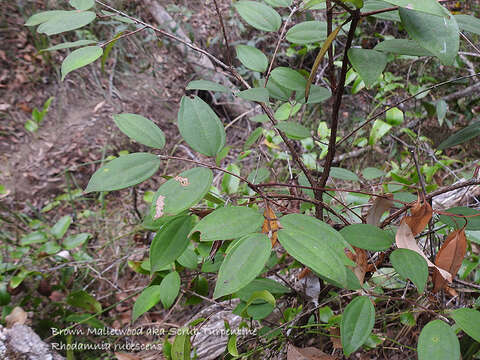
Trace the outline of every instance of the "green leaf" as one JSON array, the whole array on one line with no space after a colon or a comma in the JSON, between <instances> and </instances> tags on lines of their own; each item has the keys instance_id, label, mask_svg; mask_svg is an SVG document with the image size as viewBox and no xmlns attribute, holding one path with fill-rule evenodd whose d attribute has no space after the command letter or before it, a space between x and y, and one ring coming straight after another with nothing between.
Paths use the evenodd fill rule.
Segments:
<instances>
[{"instance_id":1,"label":"green leaf","mask_svg":"<svg viewBox=\"0 0 480 360\"><path fill-rule=\"evenodd\" d=\"M307 103L308 104L314 104L319 103L325 100L330 98L332 94L331 93L330 89L325 88L317 85L312 85L310 89L309 97Z\"/></svg>"},{"instance_id":2,"label":"green leaf","mask_svg":"<svg viewBox=\"0 0 480 360\"><path fill-rule=\"evenodd\" d=\"M235 293L235 297L237 297L244 302L248 302L249 300L255 292L263 291L265 290L272 294L282 295L290 292L290 289L281 284L274 280L267 278L257 278L241 289Z\"/></svg>"},{"instance_id":3,"label":"green leaf","mask_svg":"<svg viewBox=\"0 0 480 360\"><path fill-rule=\"evenodd\" d=\"M189 243L188 235L193 225L193 217L189 216L182 216L175 218L160 228L153 240L150 249L150 260L151 272L160 271L166 266L174 262L186 249Z\"/></svg>"},{"instance_id":4,"label":"green leaf","mask_svg":"<svg viewBox=\"0 0 480 360\"><path fill-rule=\"evenodd\" d=\"M263 269L271 253L271 243L269 238L263 234L250 234L237 241L228 253L220 267L217 281L213 296L214 299L236 292L247 285L257 277Z\"/></svg>"},{"instance_id":5,"label":"green leaf","mask_svg":"<svg viewBox=\"0 0 480 360\"><path fill-rule=\"evenodd\" d=\"M187 268L192 269L196 269L198 264L198 260L197 255L194 250L193 250L188 247L187 248L183 253L178 257L176 261L181 265Z\"/></svg>"},{"instance_id":6,"label":"green leaf","mask_svg":"<svg viewBox=\"0 0 480 360\"><path fill-rule=\"evenodd\" d=\"M234 194L238 191L240 180L239 178L228 173L224 173L222 181L222 189L225 193L230 194ZM232 163L227 166L226 170L233 174L238 175L240 175L240 170L239 168L236 164Z\"/></svg>"},{"instance_id":7,"label":"green leaf","mask_svg":"<svg viewBox=\"0 0 480 360\"><path fill-rule=\"evenodd\" d=\"M461 31L462 30L467 31L475 34L480 35L480 19L470 15L466 15L462 14L460 15L455 15L454 17Z\"/></svg>"},{"instance_id":8,"label":"green leaf","mask_svg":"<svg viewBox=\"0 0 480 360\"><path fill-rule=\"evenodd\" d=\"M224 147L226 134L223 125L218 117L208 104L195 95L192 99L183 95L178 114L178 127L181 134L185 140L194 150L207 156L214 156Z\"/></svg>"},{"instance_id":9,"label":"green leaf","mask_svg":"<svg viewBox=\"0 0 480 360\"><path fill-rule=\"evenodd\" d=\"M246 100L258 102L268 103L269 101L269 93L267 89L262 87L263 88L253 88L238 92L237 96Z\"/></svg>"},{"instance_id":10,"label":"green leaf","mask_svg":"<svg viewBox=\"0 0 480 360\"><path fill-rule=\"evenodd\" d=\"M162 130L150 120L142 116L134 114L125 113L113 115L114 121L118 128L127 136L139 143L157 149L162 149L165 144L165 136Z\"/></svg>"},{"instance_id":11,"label":"green leaf","mask_svg":"<svg viewBox=\"0 0 480 360\"><path fill-rule=\"evenodd\" d=\"M69 294L66 300L67 304L79 308L83 309L91 313L98 313L102 311L102 307L100 303L92 296L86 292L82 290L74 292Z\"/></svg>"},{"instance_id":12,"label":"green leaf","mask_svg":"<svg viewBox=\"0 0 480 360\"><path fill-rule=\"evenodd\" d=\"M75 70L90 64L99 58L103 53L103 49L98 46L87 46L82 48L75 50L66 57L62 63L61 70L62 75L61 80L63 81L67 74Z\"/></svg>"},{"instance_id":13,"label":"green leaf","mask_svg":"<svg viewBox=\"0 0 480 360\"><path fill-rule=\"evenodd\" d=\"M39 252L49 254L47 255L52 255L58 253L60 250L61 252L61 247L58 245L56 241L55 241L52 240L45 243L39 248Z\"/></svg>"},{"instance_id":14,"label":"green leaf","mask_svg":"<svg viewBox=\"0 0 480 360\"><path fill-rule=\"evenodd\" d=\"M264 217L257 210L242 206L231 206L217 209L202 219L193 229L189 235L190 236L196 232L200 232L200 241L210 241L235 239L259 230L264 221Z\"/></svg>"},{"instance_id":15,"label":"green leaf","mask_svg":"<svg viewBox=\"0 0 480 360\"><path fill-rule=\"evenodd\" d=\"M460 345L455 333L448 324L440 320L433 320L424 327L419 335L417 348L418 360L460 360Z\"/></svg>"},{"instance_id":16,"label":"green leaf","mask_svg":"<svg viewBox=\"0 0 480 360\"><path fill-rule=\"evenodd\" d=\"M295 140L299 140L310 137L311 136L310 131L309 129L302 125L296 122L290 121L286 122L282 122L278 123L275 127L283 132L290 138Z\"/></svg>"},{"instance_id":17,"label":"green leaf","mask_svg":"<svg viewBox=\"0 0 480 360\"><path fill-rule=\"evenodd\" d=\"M353 224L343 228L340 233L347 242L353 246L372 251L383 251L389 249L395 240L388 232L369 224Z\"/></svg>"},{"instance_id":18,"label":"green leaf","mask_svg":"<svg viewBox=\"0 0 480 360\"><path fill-rule=\"evenodd\" d=\"M466 207L455 207L443 211L443 212L461 215L470 216L466 218L455 216L450 216L442 214L440 216L440 221L450 226L458 229L462 228L465 224L467 222L465 229L468 230L480 230L480 212L474 209Z\"/></svg>"},{"instance_id":19,"label":"green leaf","mask_svg":"<svg viewBox=\"0 0 480 360\"><path fill-rule=\"evenodd\" d=\"M189 83L186 88L186 90L202 90L218 92L230 92L230 89L220 84L211 81L205 80L196 80L189 82Z\"/></svg>"},{"instance_id":20,"label":"green leaf","mask_svg":"<svg viewBox=\"0 0 480 360\"><path fill-rule=\"evenodd\" d=\"M134 304L132 312L132 322L136 321L139 317L145 313L153 307L160 301L161 295L161 285L153 285L144 289L140 294Z\"/></svg>"},{"instance_id":21,"label":"green leaf","mask_svg":"<svg viewBox=\"0 0 480 360\"><path fill-rule=\"evenodd\" d=\"M459 49L459 29L454 17L450 15L448 11L442 7L440 7L444 12L444 16L440 16L432 15L402 8L399 11L402 22L410 37L419 43L419 45L433 54L445 65L453 65L454 61Z\"/></svg>"},{"instance_id":22,"label":"green leaf","mask_svg":"<svg viewBox=\"0 0 480 360\"><path fill-rule=\"evenodd\" d=\"M464 143L480 135L480 121L477 121L462 129L450 136L439 145L437 149L442 150Z\"/></svg>"},{"instance_id":23,"label":"green leaf","mask_svg":"<svg viewBox=\"0 0 480 360\"><path fill-rule=\"evenodd\" d=\"M213 174L210 169L197 167L185 171L161 185L155 194L150 211L150 214L154 220L164 216L171 216L176 215L196 204L207 194L212 184L213 178Z\"/></svg>"},{"instance_id":24,"label":"green leaf","mask_svg":"<svg viewBox=\"0 0 480 360\"><path fill-rule=\"evenodd\" d=\"M171 360L189 360L191 359L190 355L191 351L191 345L189 332L187 328L182 328L177 331L177 335L175 337L174 342L171 349Z\"/></svg>"},{"instance_id":25,"label":"green leaf","mask_svg":"<svg viewBox=\"0 0 480 360\"><path fill-rule=\"evenodd\" d=\"M269 91L270 97L274 99L285 101L288 101L291 96L293 92L290 90L279 84L271 77L270 76L270 80L268 82L266 87ZM264 86L264 80L263 78L260 82L260 86Z\"/></svg>"},{"instance_id":26,"label":"green leaf","mask_svg":"<svg viewBox=\"0 0 480 360\"><path fill-rule=\"evenodd\" d=\"M36 231L30 233L26 235L21 238L20 243L21 246L25 246L33 244L43 243L47 241L48 239L47 235L44 232L40 231Z\"/></svg>"},{"instance_id":27,"label":"green leaf","mask_svg":"<svg viewBox=\"0 0 480 360\"><path fill-rule=\"evenodd\" d=\"M69 13L69 11L59 10L53 10L51 11L46 11L38 13L33 15L26 21L25 26L35 26L46 22L55 17L55 16L62 15L64 16Z\"/></svg>"},{"instance_id":28,"label":"green leaf","mask_svg":"<svg viewBox=\"0 0 480 360\"><path fill-rule=\"evenodd\" d=\"M423 293L428 277L428 266L426 260L416 252L409 249L397 249L390 254L390 261L397 272L402 278L411 280L417 288L419 293Z\"/></svg>"},{"instance_id":29,"label":"green leaf","mask_svg":"<svg viewBox=\"0 0 480 360\"><path fill-rule=\"evenodd\" d=\"M260 168L254 170L248 175L247 180L253 183L254 184L259 184L265 182L270 177L270 173L268 169L264 167L260 167Z\"/></svg>"},{"instance_id":30,"label":"green leaf","mask_svg":"<svg viewBox=\"0 0 480 360\"><path fill-rule=\"evenodd\" d=\"M249 149L262 135L263 134L263 130L262 127L258 127L251 133L245 142L243 149L245 151Z\"/></svg>"},{"instance_id":31,"label":"green leaf","mask_svg":"<svg viewBox=\"0 0 480 360\"><path fill-rule=\"evenodd\" d=\"M67 250L70 250L82 245L88 240L92 237L92 235L88 233L78 233L80 234L71 235L66 238L62 243L63 247Z\"/></svg>"},{"instance_id":32,"label":"green leaf","mask_svg":"<svg viewBox=\"0 0 480 360\"><path fill-rule=\"evenodd\" d=\"M273 7L290 7L293 2L293 0L265 0L265 2Z\"/></svg>"},{"instance_id":33,"label":"green leaf","mask_svg":"<svg viewBox=\"0 0 480 360\"><path fill-rule=\"evenodd\" d=\"M267 115L265 114L258 114L254 116L248 119L253 122L264 123L269 121L269 119Z\"/></svg>"},{"instance_id":34,"label":"green leaf","mask_svg":"<svg viewBox=\"0 0 480 360\"><path fill-rule=\"evenodd\" d=\"M48 51L53 51L57 50L70 48L77 47L94 44L98 42L97 41L91 40L77 40L79 41L71 42L67 42L63 43L44 49L41 50L41 52Z\"/></svg>"},{"instance_id":35,"label":"green leaf","mask_svg":"<svg viewBox=\"0 0 480 360\"><path fill-rule=\"evenodd\" d=\"M176 297L177 297L180 290L180 285L181 281L178 272L174 271L168 274L162 281L160 285L160 300L164 308L167 309L171 307L175 301Z\"/></svg>"},{"instance_id":36,"label":"green leaf","mask_svg":"<svg viewBox=\"0 0 480 360\"><path fill-rule=\"evenodd\" d=\"M386 112L386 122L391 125L393 126L397 126L402 124L404 120L404 115L403 111L402 111L396 107L395 107L388 109Z\"/></svg>"},{"instance_id":37,"label":"green leaf","mask_svg":"<svg viewBox=\"0 0 480 360\"><path fill-rule=\"evenodd\" d=\"M279 14L271 7L265 4L259 2L251 1L246 1L242 0L237 2L233 5L236 9L244 21L245 21L250 25L257 29L269 32L274 31L278 31L280 27L281 23L281 18Z\"/></svg>"},{"instance_id":38,"label":"green leaf","mask_svg":"<svg viewBox=\"0 0 480 360\"><path fill-rule=\"evenodd\" d=\"M360 347L368 338L373 328L375 321L375 310L371 301L368 296L358 296L347 305L342 316L340 328L341 340L344 354L348 357Z\"/></svg>"},{"instance_id":39,"label":"green leaf","mask_svg":"<svg viewBox=\"0 0 480 360\"><path fill-rule=\"evenodd\" d=\"M95 3L94 0L70 0L70 5L74 7L78 10L87 10L93 7Z\"/></svg>"},{"instance_id":40,"label":"green leaf","mask_svg":"<svg viewBox=\"0 0 480 360\"><path fill-rule=\"evenodd\" d=\"M298 103L294 105L293 105L289 102L287 102L283 104L275 111L274 116L275 120L283 121L289 119L289 118L294 116L301 108L302 104Z\"/></svg>"},{"instance_id":41,"label":"green leaf","mask_svg":"<svg viewBox=\"0 0 480 360\"><path fill-rule=\"evenodd\" d=\"M452 311L451 316L461 329L468 335L476 341L480 343L480 312L476 310L467 308L461 308Z\"/></svg>"},{"instance_id":42,"label":"green leaf","mask_svg":"<svg viewBox=\"0 0 480 360\"><path fill-rule=\"evenodd\" d=\"M266 290L258 291L253 293L246 304L241 313L244 317L246 312L250 316L255 320L260 320L264 318L270 314L276 306L276 302L274 297L270 292Z\"/></svg>"},{"instance_id":43,"label":"green leaf","mask_svg":"<svg viewBox=\"0 0 480 360\"><path fill-rule=\"evenodd\" d=\"M389 132L392 127L392 126L388 124L381 120L375 120L370 133L369 141L369 145L373 145L378 143L381 138Z\"/></svg>"},{"instance_id":44,"label":"green leaf","mask_svg":"<svg viewBox=\"0 0 480 360\"><path fill-rule=\"evenodd\" d=\"M409 0L383 0L386 2L400 7L405 8L412 10L429 14L435 15L442 18L445 14L442 6L435 0L417 0L413 1Z\"/></svg>"},{"instance_id":45,"label":"green leaf","mask_svg":"<svg viewBox=\"0 0 480 360\"><path fill-rule=\"evenodd\" d=\"M72 222L72 220L71 216L67 215L59 219L57 223L50 229L50 233L57 239L61 239L64 235L70 226Z\"/></svg>"},{"instance_id":46,"label":"green leaf","mask_svg":"<svg viewBox=\"0 0 480 360\"><path fill-rule=\"evenodd\" d=\"M345 241L339 233L326 224L312 217L299 214L289 214L281 218L280 222L283 229L278 232L278 238L281 244L289 254L297 260L317 273L322 277L343 287L347 286L347 277L344 264L350 260L344 255Z\"/></svg>"},{"instance_id":47,"label":"green leaf","mask_svg":"<svg viewBox=\"0 0 480 360\"><path fill-rule=\"evenodd\" d=\"M448 105L446 101L444 100L439 100L435 103L437 118L440 126L442 126L446 116L448 109Z\"/></svg>"},{"instance_id":48,"label":"green leaf","mask_svg":"<svg viewBox=\"0 0 480 360\"><path fill-rule=\"evenodd\" d=\"M383 9L392 7L392 6L384 1L370 0L365 2L363 9L362 7L362 12L370 12ZM386 12L373 15L373 17L378 18L384 20L392 21L396 22L400 22L400 18L398 14L398 11L392 11L390 12Z\"/></svg>"},{"instance_id":49,"label":"green leaf","mask_svg":"<svg viewBox=\"0 0 480 360\"><path fill-rule=\"evenodd\" d=\"M247 68L251 70L264 73L267 69L268 65L268 61L267 57L263 53L263 52L256 48L251 46L243 45L238 45L236 48L237 57L242 64Z\"/></svg>"},{"instance_id":50,"label":"green leaf","mask_svg":"<svg viewBox=\"0 0 480 360\"><path fill-rule=\"evenodd\" d=\"M134 153L121 156L111 161L96 171L92 176L85 191L86 193L96 191L110 191L122 189L142 182L152 176L158 169L160 165L160 161L157 155L146 153Z\"/></svg>"},{"instance_id":51,"label":"green leaf","mask_svg":"<svg viewBox=\"0 0 480 360\"><path fill-rule=\"evenodd\" d=\"M372 167L368 167L362 170L362 176L367 180L372 180L386 175L382 170Z\"/></svg>"},{"instance_id":52,"label":"green leaf","mask_svg":"<svg viewBox=\"0 0 480 360\"><path fill-rule=\"evenodd\" d=\"M11 298L10 294L7 289L7 284L3 282L1 283L0 284L0 306L5 306L9 304L11 300Z\"/></svg>"},{"instance_id":53,"label":"green leaf","mask_svg":"<svg viewBox=\"0 0 480 360\"><path fill-rule=\"evenodd\" d=\"M281 85L281 86L294 91L301 92L305 91L306 83L307 85L307 80L298 72L287 67L277 67L271 71L271 78L276 82Z\"/></svg>"},{"instance_id":54,"label":"green leaf","mask_svg":"<svg viewBox=\"0 0 480 360\"><path fill-rule=\"evenodd\" d=\"M43 33L49 36L73 30L77 29L89 24L96 18L96 13L89 11L84 11L80 12L76 10L72 10L74 11L70 11L59 13L51 17L46 21L41 23L37 30L38 33Z\"/></svg>"},{"instance_id":55,"label":"green leaf","mask_svg":"<svg viewBox=\"0 0 480 360\"><path fill-rule=\"evenodd\" d=\"M358 181L360 180L356 174L349 170L337 167L331 167L330 171L330 175L331 177L343 180L350 181ZM323 171L323 167L320 166L318 170Z\"/></svg>"},{"instance_id":56,"label":"green leaf","mask_svg":"<svg viewBox=\"0 0 480 360\"><path fill-rule=\"evenodd\" d=\"M306 44L321 41L327 39L327 26L326 22L320 21L306 21L297 24L288 30L286 34L286 38L289 42L297 44Z\"/></svg>"},{"instance_id":57,"label":"green leaf","mask_svg":"<svg viewBox=\"0 0 480 360\"><path fill-rule=\"evenodd\" d=\"M387 56L379 51L366 49L356 48L352 48L348 50L348 57L355 71L359 73L365 84L367 88L371 88L385 69L387 62Z\"/></svg>"},{"instance_id":58,"label":"green leaf","mask_svg":"<svg viewBox=\"0 0 480 360\"><path fill-rule=\"evenodd\" d=\"M431 52L421 47L416 41L407 39L389 39L381 42L375 46L374 50L384 52L392 53L401 55L420 56L434 56Z\"/></svg>"}]
</instances>

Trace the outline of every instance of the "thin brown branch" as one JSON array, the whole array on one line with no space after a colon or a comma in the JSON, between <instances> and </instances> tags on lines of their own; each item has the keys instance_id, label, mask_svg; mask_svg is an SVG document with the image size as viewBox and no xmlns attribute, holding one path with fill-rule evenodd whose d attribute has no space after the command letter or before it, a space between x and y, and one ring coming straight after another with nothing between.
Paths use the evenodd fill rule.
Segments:
<instances>
[{"instance_id":1,"label":"thin brown branch","mask_svg":"<svg viewBox=\"0 0 480 360\"><path fill-rule=\"evenodd\" d=\"M336 90L336 83L334 63L334 57L333 48L331 45L328 49L328 66L327 71L330 83L330 88L333 95ZM331 0L326 0L327 13L327 38L332 33L333 29L333 20Z\"/></svg>"},{"instance_id":2,"label":"thin brown branch","mask_svg":"<svg viewBox=\"0 0 480 360\"><path fill-rule=\"evenodd\" d=\"M332 112L331 131L329 142L328 150L322 175L317 186L321 187L325 186L329 177L331 167L335 156L336 144L336 136L338 128L339 113L343 97L343 93L345 88L345 80L348 68L349 61L348 60L348 51L351 47L356 28L360 19L359 14L361 13L357 9L353 14L344 51L344 56L338 86L335 93L335 99ZM321 207L317 207L316 215L317 219L322 217L322 211ZM323 191L320 191L314 195L316 199L322 199Z\"/></svg>"},{"instance_id":3,"label":"thin brown branch","mask_svg":"<svg viewBox=\"0 0 480 360\"><path fill-rule=\"evenodd\" d=\"M218 6L217 0L213 0L215 8L221 27L226 47L227 53L226 58L227 56L227 61L228 65L232 66L232 60L231 55L232 55L227 35L222 16L220 10Z\"/></svg>"}]
</instances>

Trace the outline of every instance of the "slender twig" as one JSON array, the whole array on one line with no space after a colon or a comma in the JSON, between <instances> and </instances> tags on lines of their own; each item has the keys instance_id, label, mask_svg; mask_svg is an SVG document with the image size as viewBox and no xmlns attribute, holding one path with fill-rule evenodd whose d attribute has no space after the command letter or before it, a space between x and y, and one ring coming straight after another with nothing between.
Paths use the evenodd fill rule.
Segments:
<instances>
[{"instance_id":1,"label":"slender twig","mask_svg":"<svg viewBox=\"0 0 480 360\"><path fill-rule=\"evenodd\" d=\"M220 10L218 6L217 0L213 0L216 12L222 29L222 33L224 38L227 52L227 63L231 66L232 66L231 51L227 35L222 16Z\"/></svg>"},{"instance_id":2,"label":"slender twig","mask_svg":"<svg viewBox=\"0 0 480 360\"><path fill-rule=\"evenodd\" d=\"M330 87L332 94L335 93L336 86L336 82L334 64L334 59L333 46L328 47L328 66L327 71L330 83ZM332 9L331 0L326 0L327 13L327 37L332 33L333 29L333 22Z\"/></svg>"},{"instance_id":3,"label":"slender twig","mask_svg":"<svg viewBox=\"0 0 480 360\"><path fill-rule=\"evenodd\" d=\"M398 102L393 105L386 107L385 109L374 115L349 133L345 136L338 142L337 142L336 146L338 146L360 130L365 126L378 118L384 115L387 111L404 103L414 98L423 93L454 82L475 77L480 76L480 72L470 75L468 75L442 82L422 90L413 95L409 96L406 98Z\"/></svg>"},{"instance_id":4,"label":"slender twig","mask_svg":"<svg viewBox=\"0 0 480 360\"><path fill-rule=\"evenodd\" d=\"M281 43L284 37L286 31L286 27L287 27L291 19L291 18L297 10L297 6L294 6L291 11L288 17L285 21L283 25L282 29L277 41L275 49L268 68L265 79L265 87L267 86L271 71L277 54Z\"/></svg>"},{"instance_id":5,"label":"slender twig","mask_svg":"<svg viewBox=\"0 0 480 360\"><path fill-rule=\"evenodd\" d=\"M335 99L332 111L331 132L329 141L328 152L325 161L323 172L318 184L319 187L323 187L326 185L335 154L336 146L336 136L338 128L339 112L343 98L343 94L345 87L345 80L348 68L349 61L348 58L348 51L351 47L356 28L359 21L359 10L356 10L352 16L352 22L351 22L344 51L344 56L338 86L335 93ZM317 207L316 215L317 219L322 217L322 211L321 207ZM315 194L315 198L322 199L323 191L321 191Z\"/></svg>"}]
</instances>

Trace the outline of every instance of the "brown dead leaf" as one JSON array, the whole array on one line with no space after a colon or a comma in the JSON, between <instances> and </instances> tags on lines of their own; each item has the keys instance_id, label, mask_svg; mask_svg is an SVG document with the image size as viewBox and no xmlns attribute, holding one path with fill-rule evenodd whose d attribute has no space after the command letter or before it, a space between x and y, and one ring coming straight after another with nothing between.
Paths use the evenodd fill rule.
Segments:
<instances>
[{"instance_id":1,"label":"brown dead leaf","mask_svg":"<svg viewBox=\"0 0 480 360\"><path fill-rule=\"evenodd\" d=\"M302 279L311 273L310 269L305 267L302 271L298 274L297 279L300 280Z\"/></svg>"},{"instance_id":2,"label":"brown dead leaf","mask_svg":"<svg viewBox=\"0 0 480 360\"><path fill-rule=\"evenodd\" d=\"M447 271L451 274L452 278L455 277L461 265L466 253L467 243L464 228L451 233L447 238L437 254L435 261L436 266ZM433 292L435 293L446 288L447 283L438 270L435 270L433 274L433 281L434 285Z\"/></svg>"},{"instance_id":3,"label":"brown dead leaf","mask_svg":"<svg viewBox=\"0 0 480 360\"><path fill-rule=\"evenodd\" d=\"M366 215L366 223L376 226L380 225L380 220L383 214L390 209L393 205L393 194L386 194L386 197L376 197L371 208L368 211Z\"/></svg>"},{"instance_id":4,"label":"brown dead leaf","mask_svg":"<svg viewBox=\"0 0 480 360\"><path fill-rule=\"evenodd\" d=\"M410 228L408 224L403 220L400 225L397 231L395 239L398 248L404 248L412 250L416 252L424 258L427 262L428 266L438 270L440 274L446 281L451 282L453 278L449 272L435 266L428 258L419 247Z\"/></svg>"},{"instance_id":5,"label":"brown dead leaf","mask_svg":"<svg viewBox=\"0 0 480 360\"><path fill-rule=\"evenodd\" d=\"M264 222L262 226L262 233L265 233L271 239L272 247L276 244L278 235L277 236L277 232L279 228L279 224L276 216L273 210L267 205L264 212L264 218L265 218Z\"/></svg>"},{"instance_id":6,"label":"brown dead leaf","mask_svg":"<svg viewBox=\"0 0 480 360\"><path fill-rule=\"evenodd\" d=\"M357 264L352 270L358 279L361 285L362 284L364 283L364 278L368 268L368 258L367 253L364 249L356 248L358 247L353 247L354 251L355 249L355 254L348 252L347 255L349 258Z\"/></svg>"},{"instance_id":7,"label":"brown dead leaf","mask_svg":"<svg viewBox=\"0 0 480 360\"><path fill-rule=\"evenodd\" d=\"M11 313L5 317L7 328L11 328L13 325L17 324L24 325L26 321L28 316L26 312L20 307L19 308L18 306L13 309Z\"/></svg>"},{"instance_id":8,"label":"brown dead leaf","mask_svg":"<svg viewBox=\"0 0 480 360\"><path fill-rule=\"evenodd\" d=\"M115 352L115 357L116 355L117 360L141 360L141 358L132 354L125 353L121 353Z\"/></svg>"},{"instance_id":9,"label":"brown dead leaf","mask_svg":"<svg viewBox=\"0 0 480 360\"><path fill-rule=\"evenodd\" d=\"M422 197L418 195L417 201L414 206L410 209L411 213L411 216L406 216L404 221L408 224L414 236L420 233L426 226L432 217L433 210L429 203Z\"/></svg>"},{"instance_id":10,"label":"brown dead leaf","mask_svg":"<svg viewBox=\"0 0 480 360\"><path fill-rule=\"evenodd\" d=\"M337 358L333 357L314 347L299 348L294 346L290 344L287 351L287 360L337 360Z\"/></svg>"}]
</instances>

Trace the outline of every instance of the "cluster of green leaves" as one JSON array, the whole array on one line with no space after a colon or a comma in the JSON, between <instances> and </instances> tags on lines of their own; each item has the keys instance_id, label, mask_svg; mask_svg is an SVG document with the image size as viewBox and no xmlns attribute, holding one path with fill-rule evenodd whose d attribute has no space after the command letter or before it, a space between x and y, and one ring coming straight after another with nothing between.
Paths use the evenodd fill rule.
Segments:
<instances>
[{"instance_id":1,"label":"cluster of green leaves","mask_svg":"<svg viewBox=\"0 0 480 360\"><path fill-rule=\"evenodd\" d=\"M225 167L221 189L214 187L212 167L217 169L229 151L224 125L212 108L198 96L185 96L181 99L177 122L179 132L183 139L194 151L216 160L217 166L194 167L170 178L157 189L144 222L144 227L156 232L148 259L139 264L129 263L136 270L153 276L153 281L139 296L133 310L133 321L160 302L166 309L173 305L181 289L181 270L195 269L205 273L218 273L213 293L213 299L239 298L241 302L234 312L246 318L263 319L276 307L276 299L290 290L275 281L264 277L266 272L286 259L272 250L272 241L261 227L267 221L260 207L241 198L231 205L226 203L231 195L252 195L256 191L254 186L269 179L269 169L259 168L247 176L249 188L239 185L242 179L240 161L261 136L274 153L283 140L278 132L295 141L301 141L306 149L320 148L323 157L328 149L312 135L313 129L305 122L295 120L301 109L311 109L331 97L330 89L311 83L314 73L307 79L305 71L283 66L274 67L267 79L262 76L268 69L269 59L259 48L241 44L235 48L237 59L242 67L255 73L251 87L244 90L234 89L206 80L194 80L185 88L190 91L203 90L225 93L270 107L274 119L272 128L264 124L269 118L263 114L252 117L252 121L262 124L250 134L244 146L245 153ZM344 252L356 253L354 248L381 253L393 246L395 228L384 229L355 220L339 232L320 219L311 216L311 206L303 203L299 214L278 215L278 240L285 251L299 263L309 268L322 280L340 289L381 291L406 286L407 279L412 281L420 294L425 291L428 274L427 261L416 252L398 248L390 254L391 267L378 268L371 280L362 284L352 270L356 265ZM365 12L396 6L397 10L372 15L401 24L410 39L385 38L372 49L353 47L348 50L346 59L353 67L347 75L347 84L353 83L354 94L363 88L372 89L386 83L392 91L402 82L385 72L385 68L400 55L435 57L441 64L449 66L456 64L459 47L459 30L479 35L478 19L465 15L452 15L435 0L412 1L394 0L350 0L344 5ZM152 152L140 152L121 156L105 164L94 173L85 192L107 192L134 186L156 174L161 165L162 156ZM341 314L340 332L344 352L347 357L369 341L376 319L372 300L366 296L356 296ZM38 26L37 32L53 35L83 27L95 19L92 0L72 1L73 11L50 11L34 15L27 21L26 26ZM419 359L460 359L460 345L453 329L442 320L433 320L422 329L418 343ZM258 30L271 33L279 30L282 24L281 10L292 5L292 0L241 1L234 2L233 7L245 22ZM157 151L165 147L165 136L161 129L149 119L136 114L116 114L114 118L115 124L126 136ZM326 22L307 20L294 25L286 33L286 40L294 46L310 50L322 46L319 54L324 54L344 25L342 18L336 31L327 38ZM62 63L62 80L72 71L89 64L102 56L103 47L82 39L47 49L54 50L82 46L69 54ZM387 176L402 184L398 187L385 186L387 191L399 193L416 181L413 169L406 177L401 165L394 165L388 174L377 168L364 168L361 174L365 181ZM403 124L404 113L394 106L386 114L386 119L375 121L365 144L375 145L395 126ZM448 314L463 331L477 341L480 337L479 312L472 309L459 309ZM445 140L440 149L459 144L478 135L478 126L474 124ZM188 358L190 350L189 336L177 336L170 350L172 359ZM343 168L331 168L331 177L356 182L361 180L357 174ZM209 285L203 277L198 277L193 285L194 291L203 296L209 296ZM313 152L301 156L308 169L323 171L317 164L317 154ZM310 14L325 5L321 0L301 2L300 9ZM314 136L327 141L330 135L327 123L320 122ZM208 214L200 219L191 209L201 203L208 206ZM348 205L365 203L369 198L350 195ZM309 186L306 175L297 169L293 169L301 185ZM445 117L446 105L440 102L435 104L439 119ZM233 339L228 351L234 356L238 355ZM454 227L457 222L445 217L439 220ZM278 150L276 159L286 159ZM312 190L305 190L306 196L313 196ZM198 301L193 295L186 303ZM377 99L385 100L385 90ZM424 169L434 176L435 170ZM471 210L460 209L461 214ZM216 241L223 241L219 248Z\"/></svg>"}]
</instances>

